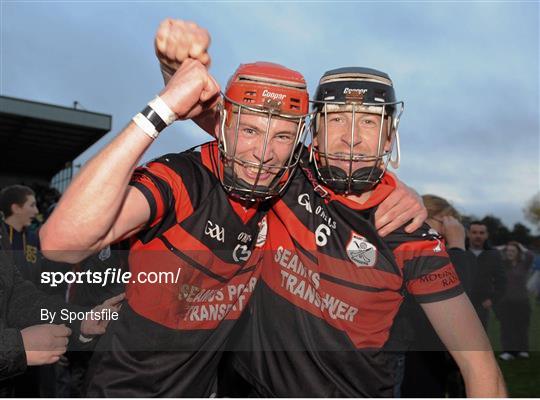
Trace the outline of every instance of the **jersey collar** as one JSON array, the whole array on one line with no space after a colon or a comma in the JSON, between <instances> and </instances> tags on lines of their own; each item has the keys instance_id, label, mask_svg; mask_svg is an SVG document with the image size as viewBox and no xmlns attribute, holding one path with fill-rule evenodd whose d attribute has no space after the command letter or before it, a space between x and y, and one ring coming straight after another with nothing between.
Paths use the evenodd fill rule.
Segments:
<instances>
[{"instance_id":1,"label":"jersey collar","mask_svg":"<svg viewBox=\"0 0 540 400\"><path fill-rule=\"evenodd\" d=\"M345 196L335 193L330 189L325 187L329 194L330 201L336 201L341 203L354 210L366 210L379 205L396 187L396 179L392 174L385 172L379 183L373 189L369 198L363 203L359 203Z\"/></svg>"}]
</instances>

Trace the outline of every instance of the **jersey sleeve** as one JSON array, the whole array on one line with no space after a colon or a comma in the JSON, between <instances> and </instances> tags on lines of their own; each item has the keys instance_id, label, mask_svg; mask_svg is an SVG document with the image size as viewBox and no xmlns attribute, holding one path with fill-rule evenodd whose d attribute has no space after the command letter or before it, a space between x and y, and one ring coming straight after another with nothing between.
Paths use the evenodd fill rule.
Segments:
<instances>
[{"instance_id":1,"label":"jersey sleeve","mask_svg":"<svg viewBox=\"0 0 540 400\"><path fill-rule=\"evenodd\" d=\"M403 233L393 251L397 262L403 274L405 289L415 298L418 303L427 303L440 301L455 297L464 292L459 278L446 250L443 239L425 224L422 228L410 235Z\"/></svg>"},{"instance_id":2,"label":"jersey sleeve","mask_svg":"<svg viewBox=\"0 0 540 400\"><path fill-rule=\"evenodd\" d=\"M190 203L183 182L182 177L168 165L169 157L174 157L175 155L166 155L147 164L136 169L133 174L129 184L139 190L147 200L150 207L150 217L146 228L155 228L165 220L173 219L177 221L182 219L183 211L189 211Z\"/></svg>"}]
</instances>

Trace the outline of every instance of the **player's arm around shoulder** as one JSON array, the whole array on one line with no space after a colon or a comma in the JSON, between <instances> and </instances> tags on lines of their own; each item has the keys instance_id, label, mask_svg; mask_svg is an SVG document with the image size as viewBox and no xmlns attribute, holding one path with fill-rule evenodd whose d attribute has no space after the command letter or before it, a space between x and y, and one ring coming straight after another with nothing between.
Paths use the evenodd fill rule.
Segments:
<instances>
[{"instance_id":1,"label":"player's arm around shoulder","mask_svg":"<svg viewBox=\"0 0 540 400\"><path fill-rule=\"evenodd\" d=\"M384 237L401 228L407 233L411 233L420 228L427 218L427 211L423 203L421 196L412 188L401 181L393 174L386 172L387 178L395 182L395 186L391 193L385 198L377 208L375 215L375 225L380 236Z\"/></svg>"}]
</instances>

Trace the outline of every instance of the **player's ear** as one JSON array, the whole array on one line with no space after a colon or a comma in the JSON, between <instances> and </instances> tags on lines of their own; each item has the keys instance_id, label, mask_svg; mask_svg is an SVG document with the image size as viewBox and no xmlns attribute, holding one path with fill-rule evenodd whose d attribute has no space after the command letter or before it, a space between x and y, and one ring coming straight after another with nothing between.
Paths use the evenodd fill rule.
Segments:
<instances>
[{"instance_id":1,"label":"player's ear","mask_svg":"<svg viewBox=\"0 0 540 400\"><path fill-rule=\"evenodd\" d=\"M391 140L387 138L383 146L384 147L384 151L386 152L390 151L391 145Z\"/></svg>"},{"instance_id":2,"label":"player's ear","mask_svg":"<svg viewBox=\"0 0 540 400\"><path fill-rule=\"evenodd\" d=\"M22 207L17 204L18 203L14 203L10 206L12 215L15 215L21 212Z\"/></svg>"}]
</instances>

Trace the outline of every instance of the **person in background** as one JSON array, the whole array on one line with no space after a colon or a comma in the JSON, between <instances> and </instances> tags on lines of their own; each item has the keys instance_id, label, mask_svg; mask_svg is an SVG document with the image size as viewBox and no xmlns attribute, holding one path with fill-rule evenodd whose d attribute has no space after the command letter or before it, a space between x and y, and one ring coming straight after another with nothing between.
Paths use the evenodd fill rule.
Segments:
<instances>
[{"instance_id":1,"label":"person in background","mask_svg":"<svg viewBox=\"0 0 540 400\"><path fill-rule=\"evenodd\" d=\"M0 210L6 218L2 223L2 227L6 233L7 242L5 250L10 253L16 266L24 279L29 281L41 289L48 289L40 284L40 276L43 269L44 261L40 253L40 247L38 233L39 223L36 219L39 214L36 198L36 194L32 188L22 185L11 185L3 189L0 193ZM55 396L54 387L54 366L44 365L40 367L28 368L24 374L15 378L15 397L26 397L43 396L48 397Z\"/></svg>"},{"instance_id":2,"label":"person in background","mask_svg":"<svg viewBox=\"0 0 540 400\"><path fill-rule=\"evenodd\" d=\"M492 307L504 294L506 285L506 278L500 252L489 245L488 240L488 230L486 224L480 221L473 221L470 225L467 234L469 242L468 250L477 257L477 267L472 275L472 286L470 294L471 301L474 306L483 325L486 330L489 318L489 311Z\"/></svg>"},{"instance_id":3,"label":"person in background","mask_svg":"<svg viewBox=\"0 0 540 400\"><path fill-rule=\"evenodd\" d=\"M86 337L102 334L107 326L106 322L89 319L73 321L70 327L63 326L60 316L50 323L44 323L41 317L41 310L46 309L58 316L63 308L76 312L89 310L84 308L71 306L39 290L30 282L22 278L20 271L15 265L11 252L5 250L10 248L9 233L5 228L7 224L0 220L0 397L40 396L37 369L33 370L36 374L24 375L31 366L42 366L55 363L66 350L72 329L75 337L69 344L75 349L84 349L89 345ZM117 310L117 303L123 299L122 295L111 299L94 309L97 313L101 308L108 307L112 310ZM26 390L17 390L17 378L21 378L18 383L26 384Z\"/></svg>"},{"instance_id":4,"label":"person in background","mask_svg":"<svg viewBox=\"0 0 540 400\"><path fill-rule=\"evenodd\" d=\"M506 272L507 280L507 286L505 294L495 307L495 311L501 323L501 343L503 351L498 357L506 362L517 357L523 358L529 358L528 345L528 333L530 322L531 308L529 300L529 294L526 287L527 281L532 265L532 257L524 252L521 245L515 241L511 241L507 243L503 253L503 264Z\"/></svg>"},{"instance_id":5,"label":"person in background","mask_svg":"<svg viewBox=\"0 0 540 400\"><path fill-rule=\"evenodd\" d=\"M39 213L36 203L35 193L31 188L21 185L13 185L4 188L0 192L0 210L3 214L5 219L2 223L4 228L7 233L7 237L9 242L7 250L12 252L15 263L24 279L28 280L39 286L39 278L41 269L41 265L39 251L39 239L37 234L34 230L29 229L34 219Z\"/></svg>"},{"instance_id":6,"label":"person in background","mask_svg":"<svg viewBox=\"0 0 540 400\"><path fill-rule=\"evenodd\" d=\"M417 302L408 297L402 309L403 318L407 320L407 325L411 331L408 336L412 338L411 350L405 356L403 384L401 390L401 397L447 397L465 397L464 385L458 368ZM454 207L445 199L434 195L423 195L423 200L428 212L428 217L426 221L431 228L438 233L445 243L447 251L464 288L466 293L470 295L471 285L471 275L476 267L476 257L465 249L465 230L460 221L461 217Z\"/></svg>"}]
</instances>

